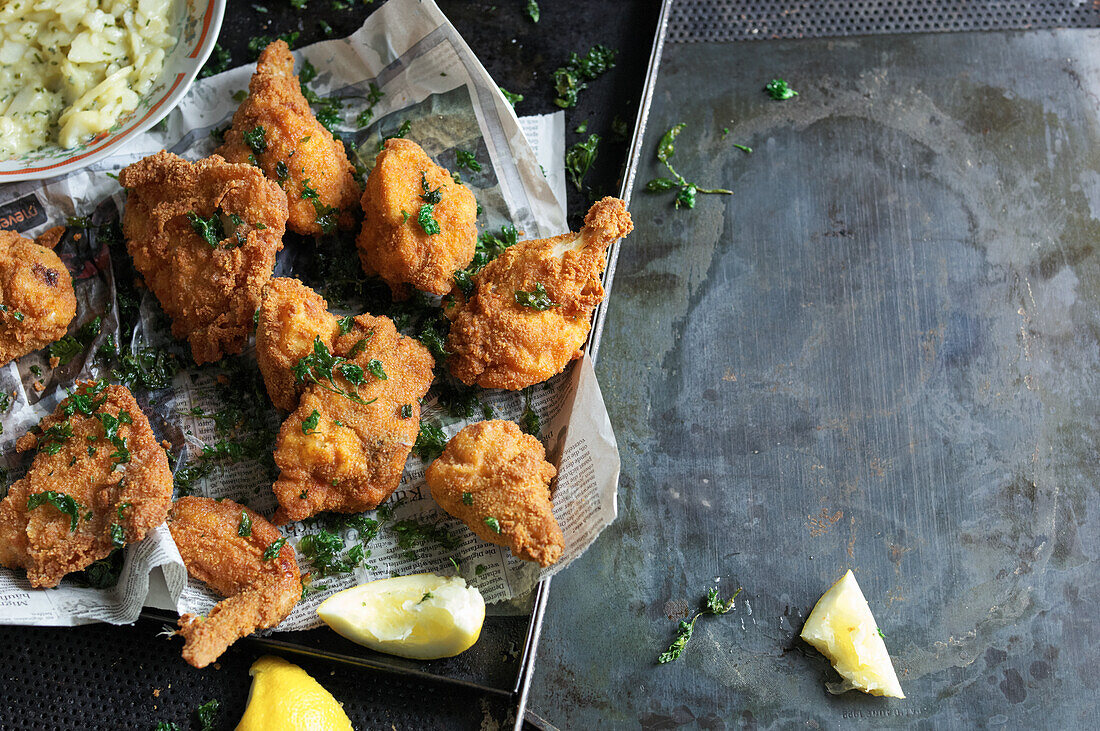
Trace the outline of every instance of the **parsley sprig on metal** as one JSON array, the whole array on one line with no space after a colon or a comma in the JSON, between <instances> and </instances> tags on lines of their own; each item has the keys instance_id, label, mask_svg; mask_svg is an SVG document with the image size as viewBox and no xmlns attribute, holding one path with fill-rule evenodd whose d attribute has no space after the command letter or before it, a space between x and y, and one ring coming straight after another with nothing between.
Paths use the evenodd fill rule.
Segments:
<instances>
[{"instance_id":1,"label":"parsley sprig on metal","mask_svg":"<svg viewBox=\"0 0 1100 731\"><path fill-rule=\"evenodd\" d=\"M734 601L741 591L740 587L725 603L720 599L717 588L711 588L708 593L702 609L694 614L690 620L680 620L677 635L667 651L659 656L657 662L663 664L671 662L679 658L692 636L695 624L699 617L705 614L710 615L723 615L732 609Z\"/></svg>"},{"instance_id":2,"label":"parsley sprig on metal","mask_svg":"<svg viewBox=\"0 0 1100 731\"><path fill-rule=\"evenodd\" d=\"M354 387L367 383L364 369L343 357L334 355L319 337L315 337L313 352L301 358L292 369L298 383L313 383L328 391L341 395L358 404L365 405L372 403L376 400L364 401L355 388L348 391L337 382L336 377L340 376Z\"/></svg>"},{"instance_id":3,"label":"parsley sprig on metal","mask_svg":"<svg viewBox=\"0 0 1100 731\"><path fill-rule=\"evenodd\" d=\"M791 88L786 80L780 78L776 78L767 83L764 90L773 100L788 100L798 95L798 92Z\"/></svg>"},{"instance_id":4,"label":"parsley sprig on metal","mask_svg":"<svg viewBox=\"0 0 1100 731\"><path fill-rule=\"evenodd\" d=\"M689 182L672 167L671 160L675 152L675 141L686 124L682 122L675 125L662 136L657 149L657 158L672 174L672 178L658 177L649 181L646 186L647 192L660 192L676 190L675 207L694 208L697 193L732 195L732 191L725 189L711 189L701 188L697 184Z\"/></svg>"},{"instance_id":5,"label":"parsley sprig on metal","mask_svg":"<svg viewBox=\"0 0 1100 731\"><path fill-rule=\"evenodd\" d=\"M565 169L577 190L582 191L583 180L597 156L599 144L602 139L596 134L591 134L587 140L578 142L571 146L565 155Z\"/></svg>"}]
</instances>

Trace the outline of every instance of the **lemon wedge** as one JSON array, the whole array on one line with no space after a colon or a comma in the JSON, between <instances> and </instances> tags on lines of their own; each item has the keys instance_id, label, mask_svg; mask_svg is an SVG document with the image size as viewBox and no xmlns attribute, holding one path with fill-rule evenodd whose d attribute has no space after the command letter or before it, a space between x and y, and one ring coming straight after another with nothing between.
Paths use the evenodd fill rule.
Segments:
<instances>
[{"instance_id":1,"label":"lemon wedge","mask_svg":"<svg viewBox=\"0 0 1100 731\"><path fill-rule=\"evenodd\" d=\"M835 693L857 689L873 695L900 698L904 696L880 631L853 573L849 570L817 602L802 630L801 637L828 658L845 682L838 684L827 684L828 691Z\"/></svg>"},{"instance_id":2,"label":"lemon wedge","mask_svg":"<svg viewBox=\"0 0 1100 731\"><path fill-rule=\"evenodd\" d=\"M461 577L445 577L430 573L421 574L377 580L337 593L322 603L317 609L320 619L343 637L378 651L414 659L435 659L454 656L470 648L479 638L485 615L485 602L476 587L469 587Z\"/></svg>"},{"instance_id":3,"label":"lemon wedge","mask_svg":"<svg viewBox=\"0 0 1100 731\"><path fill-rule=\"evenodd\" d=\"M263 655L251 667L249 673L253 678L245 711L236 731L352 731L352 724L336 699L303 669L279 657Z\"/></svg>"}]
</instances>

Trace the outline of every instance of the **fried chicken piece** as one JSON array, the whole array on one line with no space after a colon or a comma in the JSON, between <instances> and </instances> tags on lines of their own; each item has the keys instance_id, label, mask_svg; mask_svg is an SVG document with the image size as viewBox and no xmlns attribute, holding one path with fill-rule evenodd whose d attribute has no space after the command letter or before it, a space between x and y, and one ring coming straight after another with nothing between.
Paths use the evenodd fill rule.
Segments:
<instances>
[{"instance_id":1,"label":"fried chicken piece","mask_svg":"<svg viewBox=\"0 0 1100 731\"><path fill-rule=\"evenodd\" d=\"M315 340L313 382L305 391L298 406L280 428L274 458L282 473L273 488L280 504L273 520L278 524L301 520L323 511L359 512L377 507L398 487L407 458L419 432L420 402L432 381L434 361L429 351L416 340L399 334L389 318L359 315L348 332L335 338L331 351L321 340ZM334 363L332 355L345 359Z\"/></svg>"},{"instance_id":2,"label":"fried chicken piece","mask_svg":"<svg viewBox=\"0 0 1100 731\"><path fill-rule=\"evenodd\" d=\"M606 265L605 252L614 241L630 233L633 227L624 202L607 196L590 207L581 232L517 243L471 278L476 289L468 300L457 293L456 303L445 310L452 323L446 347L452 354L447 360L452 374L467 385L518 390L544 381L562 371L571 359L578 358L589 332L593 310L603 300L604 292L600 279Z\"/></svg>"},{"instance_id":3,"label":"fried chicken piece","mask_svg":"<svg viewBox=\"0 0 1100 731\"><path fill-rule=\"evenodd\" d=\"M301 598L302 583L293 545L288 544L278 529L261 515L235 502L190 496L181 498L172 505L169 517L169 528L190 576L202 581L227 598L220 602L204 617L188 613L180 616L178 633L186 639L181 655L193 667L202 668L214 661L235 641L257 630L276 626L288 615Z\"/></svg>"},{"instance_id":4,"label":"fried chicken piece","mask_svg":"<svg viewBox=\"0 0 1100 731\"><path fill-rule=\"evenodd\" d=\"M0 566L26 568L29 581L34 587L54 587L69 572L82 570L124 544L142 540L149 530L164 522L171 499L173 480L165 452L152 432L148 420L126 387L98 382L83 382L74 394L60 403L54 413L41 421L36 432L27 433L17 441L17 451L39 448L28 474L12 485L0 505Z\"/></svg>"},{"instance_id":5,"label":"fried chicken piece","mask_svg":"<svg viewBox=\"0 0 1100 731\"><path fill-rule=\"evenodd\" d=\"M35 243L9 230L0 230L0 366L49 344L63 337L76 312L76 301L70 274L58 256L51 250L57 243L56 229L49 229Z\"/></svg>"},{"instance_id":6,"label":"fried chicken piece","mask_svg":"<svg viewBox=\"0 0 1100 731\"><path fill-rule=\"evenodd\" d=\"M344 145L317 121L301 90L299 79L294 73L294 61L287 44L280 39L267 46L258 59L257 68L249 83L249 94L235 113L231 128L226 132L224 144L215 152L231 162L248 163L255 160L268 178L279 183L287 193L289 208L288 228L298 234L315 236L354 226L354 209L358 206L359 188L353 177L354 170L345 153Z\"/></svg>"},{"instance_id":7,"label":"fried chicken piece","mask_svg":"<svg viewBox=\"0 0 1100 731\"><path fill-rule=\"evenodd\" d=\"M287 411L295 410L306 384L298 383L292 370L301 358L310 354L314 348L314 339L319 338L330 350L339 330L337 317L328 312L327 302L319 295L296 279L274 278L264 287L256 335L256 355L269 396L277 408Z\"/></svg>"},{"instance_id":8,"label":"fried chicken piece","mask_svg":"<svg viewBox=\"0 0 1100 731\"><path fill-rule=\"evenodd\" d=\"M279 186L267 179L252 165L230 164L217 155L192 163L162 150L123 169L118 180L129 191L123 222L127 247L135 266L172 320L173 336L189 341L196 364L202 364L241 352L251 330L263 287L270 277L281 245L287 217L287 197Z\"/></svg>"},{"instance_id":9,"label":"fried chicken piece","mask_svg":"<svg viewBox=\"0 0 1100 731\"><path fill-rule=\"evenodd\" d=\"M364 221L357 242L361 263L366 274L378 274L390 286L395 298L404 299L408 294L408 284L420 290L440 295L448 294L452 286L454 273L466 267L475 255L477 239L476 221L477 204L471 191L463 185L455 182L449 172L432 161L418 144L401 138L393 138L386 141L367 180L361 203L364 213ZM433 219L438 225L438 232L430 235L424 227L431 228Z\"/></svg>"},{"instance_id":10,"label":"fried chicken piece","mask_svg":"<svg viewBox=\"0 0 1100 731\"><path fill-rule=\"evenodd\" d=\"M503 420L476 422L465 427L448 443L441 456L430 465L426 473L426 480L434 500L448 513L462 520L480 539L509 548L516 557L546 567L557 561L564 550L564 536L553 514L549 485L557 471L545 458L545 449L538 439L522 432L514 422Z\"/></svg>"}]
</instances>

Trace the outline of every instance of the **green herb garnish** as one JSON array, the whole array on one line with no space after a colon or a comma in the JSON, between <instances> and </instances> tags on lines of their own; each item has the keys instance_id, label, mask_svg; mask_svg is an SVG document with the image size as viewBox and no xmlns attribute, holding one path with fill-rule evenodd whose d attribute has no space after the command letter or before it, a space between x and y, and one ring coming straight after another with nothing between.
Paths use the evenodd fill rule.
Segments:
<instances>
[{"instance_id":1,"label":"green herb garnish","mask_svg":"<svg viewBox=\"0 0 1100 731\"><path fill-rule=\"evenodd\" d=\"M463 149L456 149L456 167L461 168L465 168L472 172L477 172L482 170L482 165L477 161L474 153Z\"/></svg>"},{"instance_id":2,"label":"green herb garnish","mask_svg":"<svg viewBox=\"0 0 1100 731\"><path fill-rule=\"evenodd\" d=\"M200 78L205 78L222 72L228 69L231 58L230 52L226 49L216 43L211 55L203 67L200 73Z\"/></svg>"},{"instance_id":3,"label":"green herb garnish","mask_svg":"<svg viewBox=\"0 0 1100 731\"><path fill-rule=\"evenodd\" d=\"M199 706L196 712L197 719L199 723L201 731L213 731L220 706L219 700L213 699Z\"/></svg>"},{"instance_id":4,"label":"green herb garnish","mask_svg":"<svg viewBox=\"0 0 1100 731\"><path fill-rule=\"evenodd\" d=\"M75 532L78 525L80 511L80 507L76 500L69 495L51 490L33 494L28 497L27 510L33 510L47 503L52 505L62 513L70 516L70 532Z\"/></svg>"},{"instance_id":5,"label":"green herb garnish","mask_svg":"<svg viewBox=\"0 0 1100 731\"><path fill-rule=\"evenodd\" d=\"M280 551L287 541L287 537L281 537L273 542L264 552L262 556L263 560L272 560L278 556Z\"/></svg>"},{"instance_id":6,"label":"green herb garnish","mask_svg":"<svg viewBox=\"0 0 1100 731\"><path fill-rule=\"evenodd\" d=\"M497 534L501 534L502 530L498 520L494 517L489 517L484 518L484 522L487 527L492 531Z\"/></svg>"},{"instance_id":7,"label":"green herb garnish","mask_svg":"<svg viewBox=\"0 0 1100 731\"><path fill-rule=\"evenodd\" d=\"M473 500L472 493L468 492L463 492L461 500L462 504L469 506L473 506Z\"/></svg>"},{"instance_id":8,"label":"green herb garnish","mask_svg":"<svg viewBox=\"0 0 1100 731\"><path fill-rule=\"evenodd\" d=\"M422 420L417 438L414 444L413 449L425 463L430 462L441 455L447 442L446 436L440 427L426 421Z\"/></svg>"},{"instance_id":9,"label":"green herb garnish","mask_svg":"<svg viewBox=\"0 0 1100 731\"><path fill-rule=\"evenodd\" d=\"M400 410L401 418L403 419L407 419L411 418L412 414L412 404L403 404Z\"/></svg>"},{"instance_id":10,"label":"green herb garnish","mask_svg":"<svg viewBox=\"0 0 1100 731\"><path fill-rule=\"evenodd\" d=\"M531 291L515 290L514 295L515 301L520 305L538 311L544 311L552 307L557 307L561 305L551 300L547 291L541 283L536 283Z\"/></svg>"},{"instance_id":11,"label":"green herb garnish","mask_svg":"<svg viewBox=\"0 0 1100 731\"><path fill-rule=\"evenodd\" d=\"M675 208L695 208L696 193L732 195L732 191L724 189L706 189L689 182L672 167L671 159L675 152L675 141L686 124L681 122L671 128L662 136L657 149L657 157L665 166L674 177L670 178L660 177L650 180L645 187L648 192L659 192L676 190Z\"/></svg>"},{"instance_id":12,"label":"green herb garnish","mask_svg":"<svg viewBox=\"0 0 1100 731\"><path fill-rule=\"evenodd\" d=\"M763 90L774 100L788 100L798 95L798 92L792 89L786 80L780 78L776 78L767 83Z\"/></svg>"},{"instance_id":13,"label":"green herb garnish","mask_svg":"<svg viewBox=\"0 0 1100 731\"><path fill-rule=\"evenodd\" d=\"M243 140L256 156L265 153L267 149L266 132L262 124L242 133Z\"/></svg>"},{"instance_id":14,"label":"green herb garnish","mask_svg":"<svg viewBox=\"0 0 1100 731\"><path fill-rule=\"evenodd\" d=\"M216 210L209 218L203 218L192 211L188 211L186 215L193 231L201 237L207 244L216 249L221 241L225 236L222 222Z\"/></svg>"},{"instance_id":15,"label":"green herb garnish","mask_svg":"<svg viewBox=\"0 0 1100 731\"><path fill-rule=\"evenodd\" d=\"M531 387L524 389L525 407L520 419L518 423L522 431L535 437L539 438L541 430L541 421L539 415L533 408L531 402Z\"/></svg>"},{"instance_id":16,"label":"green herb garnish","mask_svg":"<svg viewBox=\"0 0 1100 731\"><path fill-rule=\"evenodd\" d=\"M309 417L302 420L301 427L302 433L306 435L312 434L316 432L320 418L320 413L318 410L314 409Z\"/></svg>"},{"instance_id":17,"label":"green herb garnish","mask_svg":"<svg viewBox=\"0 0 1100 731\"><path fill-rule=\"evenodd\" d=\"M575 143L565 154L565 168L577 190L581 192L583 180L597 156L599 143L601 138L595 134L591 134L587 140Z\"/></svg>"},{"instance_id":18,"label":"green herb garnish","mask_svg":"<svg viewBox=\"0 0 1100 731\"><path fill-rule=\"evenodd\" d=\"M342 357L333 355L319 337L315 337L313 353L301 358L292 369L298 383L312 382L329 391L343 396L364 406L375 401L364 401L354 388L345 391L336 381L336 376L340 375L353 386L363 385L365 381L363 369Z\"/></svg>"},{"instance_id":19,"label":"green herb garnish","mask_svg":"<svg viewBox=\"0 0 1100 731\"><path fill-rule=\"evenodd\" d=\"M740 587L726 602L720 601L717 588L712 588L708 592L703 608L694 614L690 620L680 620L677 635L667 651L660 655L657 662L663 664L674 661L680 657L684 648L692 636L695 624L699 617L704 614L715 615L723 615L732 609L734 601L741 591Z\"/></svg>"},{"instance_id":20,"label":"green herb garnish","mask_svg":"<svg viewBox=\"0 0 1100 731\"><path fill-rule=\"evenodd\" d=\"M242 537L250 537L252 533L252 520L247 511L242 510L238 527L238 535Z\"/></svg>"},{"instance_id":21,"label":"green herb garnish","mask_svg":"<svg viewBox=\"0 0 1100 731\"><path fill-rule=\"evenodd\" d=\"M47 428L38 441L38 445L39 449L49 455L56 455L66 441L73 436L72 426L67 422L62 422L54 424Z\"/></svg>"},{"instance_id":22,"label":"green herb garnish","mask_svg":"<svg viewBox=\"0 0 1100 731\"><path fill-rule=\"evenodd\" d=\"M513 107L524 100L524 96L521 94L517 94L510 92L502 87L498 87L508 103Z\"/></svg>"},{"instance_id":23,"label":"green herb garnish","mask_svg":"<svg viewBox=\"0 0 1100 731\"><path fill-rule=\"evenodd\" d=\"M433 206L429 204L424 204L419 210L417 218L417 222L425 233L429 235L439 234L441 230L438 222L433 215Z\"/></svg>"},{"instance_id":24,"label":"green herb garnish","mask_svg":"<svg viewBox=\"0 0 1100 731\"><path fill-rule=\"evenodd\" d=\"M614 66L617 52L602 45L596 45L583 57L573 52L566 66L556 69L553 75L556 95L553 103L562 108L570 108L576 106L578 93L588 87L585 82L593 80Z\"/></svg>"}]
</instances>

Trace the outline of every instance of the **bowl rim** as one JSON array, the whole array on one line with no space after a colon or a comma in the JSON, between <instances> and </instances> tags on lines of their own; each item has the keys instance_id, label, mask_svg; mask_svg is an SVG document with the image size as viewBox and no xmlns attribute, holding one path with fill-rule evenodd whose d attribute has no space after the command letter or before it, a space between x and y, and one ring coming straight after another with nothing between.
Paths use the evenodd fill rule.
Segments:
<instances>
[{"instance_id":1,"label":"bowl rim","mask_svg":"<svg viewBox=\"0 0 1100 731\"><path fill-rule=\"evenodd\" d=\"M207 0L203 14L200 36L193 50L186 57L197 62L187 70L178 72L168 91L153 103L141 118L133 121L124 129L105 138L100 144L62 161L9 171L0 170L0 184L57 177L82 169L118 151L118 147L133 137L144 132L159 122L179 104L190 88L213 51L219 37L226 7L227 0Z\"/></svg>"}]
</instances>

